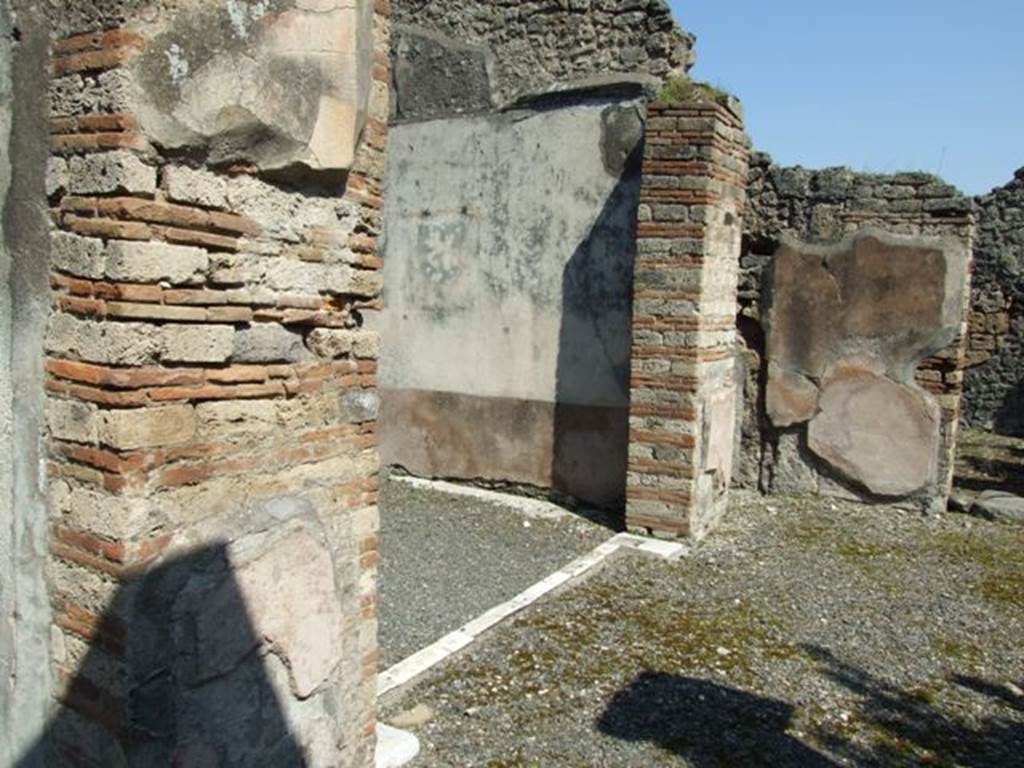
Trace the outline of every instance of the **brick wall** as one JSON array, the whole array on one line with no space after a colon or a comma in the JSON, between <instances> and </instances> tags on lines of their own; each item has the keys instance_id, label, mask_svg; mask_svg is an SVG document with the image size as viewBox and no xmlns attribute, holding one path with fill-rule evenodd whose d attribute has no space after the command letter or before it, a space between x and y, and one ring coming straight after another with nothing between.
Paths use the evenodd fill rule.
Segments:
<instances>
[{"instance_id":1,"label":"brick wall","mask_svg":"<svg viewBox=\"0 0 1024 768\"><path fill-rule=\"evenodd\" d=\"M381 259L377 256L388 101L388 7L377 3L374 86L369 121L355 165L343 186L314 179L272 183L244 167L208 168L192 157L165 154L139 131L131 110L131 60L147 45L143 29L116 28L66 37L53 45L48 191L53 221L51 252L52 315L46 339L51 536L50 587L55 616L53 655L62 708L54 734L56 750L106 764L133 748L187 765L215 741L216 717L208 724L190 722L189 707L214 706L220 693L182 673L197 655L222 653L223 636L185 640L169 661L173 683L160 696L171 737L136 730L155 702L139 696L155 636L175 644L187 621L203 626L203 595L224 593L216 578L236 581L273 691L282 693L282 715L301 752L315 764L370 764L375 723L377 514L376 391L378 339L365 322L381 306ZM255 743L232 754L217 752L223 764L251 764L248 749L270 749ZM183 562L192 570L173 579L156 576ZM247 662L241 654L217 671L229 676ZM229 563L228 576L208 576L217 558ZM328 649L316 645L329 628ZM162 615L172 628L154 626Z\"/></svg>"},{"instance_id":2,"label":"brick wall","mask_svg":"<svg viewBox=\"0 0 1024 768\"><path fill-rule=\"evenodd\" d=\"M731 476L735 410L735 315L742 212L744 206L749 143L736 110L710 103L697 103L674 107L656 103L649 107L639 215L638 250L634 288L633 369L631 392L627 524L661 534L703 536L723 511Z\"/></svg>"}]
</instances>

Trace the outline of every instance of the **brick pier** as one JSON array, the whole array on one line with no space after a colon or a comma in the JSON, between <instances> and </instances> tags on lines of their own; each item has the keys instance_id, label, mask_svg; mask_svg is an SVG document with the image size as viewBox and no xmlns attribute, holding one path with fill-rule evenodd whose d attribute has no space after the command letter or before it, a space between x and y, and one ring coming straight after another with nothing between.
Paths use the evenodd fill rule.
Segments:
<instances>
[{"instance_id":1,"label":"brick pier","mask_svg":"<svg viewBox=\"0 0 1024 768\"><path fill-rule=\"evenodd\" d=\"M75 35L54 43L48 190L53 222L51 257L52 312L46 337L51 544L50 587L54 613L53 660L62 714L52 736L57 753L93 764L118 764L121 755L142 749L176 764L206 764L205 750L219 740L261 756L260 739L235 738L239 708L260 706L249 648L260 643L268 677L297 744L315 763L372 764L377 668L376 609L378 459L376 449L378 337L363 326L363 314L381 309L382 260L378 257L388 82L387 4L378 4L370 117L353 168L335 196L266 180L247 167L212 167L164 152L141 131L130 101L131 64L151 42L128 28ZM237 681L240 701L225 706L210 679ZM157 729L142 727L154 711L164 720ZM284 738L268 725L265 741Z\"/></svg>"},{"instance_id":2,"label":"brick pier","mask_svg":"<svg viewBox=\"0 0 1024 768\"><path fill-rule=\"evenodd\" d=\"M737 284L750 143L737 110L706 101L676 106L655 103L649 107L640 204L634 300L627 518L627 525L661 535L703 537L714 525L726 505L732 469L737 389L735 366L736 344Z\"/></svg>"}]
</instances>

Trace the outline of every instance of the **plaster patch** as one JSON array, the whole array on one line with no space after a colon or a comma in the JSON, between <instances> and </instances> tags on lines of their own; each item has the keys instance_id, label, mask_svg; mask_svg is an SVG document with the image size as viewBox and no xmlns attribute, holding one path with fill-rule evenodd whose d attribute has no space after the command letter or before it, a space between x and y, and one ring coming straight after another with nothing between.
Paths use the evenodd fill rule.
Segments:
<instances>
[{"instance_id":1,"label":"plaster patch","mask_svg":"<svg viewBox=\"0 0 1024 768\"><path fill-rule=\"evenodd\" d=\"M248 39L250 32L250 27L261 18L266 15L269 9L269 0L257 0L253 3L246 0L226 0L226 6L232 28L236 35L242 39Z\"/></svg>"},{"instance_id":2,"label":"plaster patch","mask_svg":"<svg viewBox=\"0 0 1024 768\"><path fill-rule=\"evenodd\" d=\"M190 69L189 63L182 48L178 44L172 43L166 52L166 56L168 60L170 75L173 83L179 84L189 75Z\"/></svg>"}]
</instances>

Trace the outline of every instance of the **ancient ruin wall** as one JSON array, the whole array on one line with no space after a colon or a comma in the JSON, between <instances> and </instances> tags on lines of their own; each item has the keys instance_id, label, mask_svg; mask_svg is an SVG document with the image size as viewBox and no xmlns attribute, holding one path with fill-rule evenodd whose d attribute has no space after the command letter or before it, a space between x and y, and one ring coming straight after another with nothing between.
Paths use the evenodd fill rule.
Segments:
<instances>
[{"instance_id":1,"label":"ancient ruin wall","mask_svg":"<svg viewBox=\"0 0 1024 768\"><path fill-rule=\"evenodd\" d=\"M977 231L975 244L970 331L968 342L968 370L966 374L963 405L963 422L970 426L992 429L1005 434L1024 435L1024 169L1020 169L1010 183L976 199L975 212Z\"/></svg>"},{"instance_id":2,"label":"ancient ruin wall","mask_svg":"<svg viewBox=\"0 0 1024 768\"><path fill-rule=\"evenodd\" d=\"M630 313L644 91L656 88L660 77L689 65L692 39L676 27L664 2L501 3L471 2L435 3L404 0L395 4L396 29L393 38L394 104L387 207L387 282L382 371L382 450L385 460L421 475L514 484L572 496L604 506L621 507L624 498L629 391Z\"/></svg>"},{"instance_id":3,"label":"ancient ruin wall","mask_svg":"<svg viewBox=\"0 0 1024 768\"><path fill-rule=\"evenodd\" d=\"M737 394L735 370L737 283L750 142L737 109L705 101L679 105L651 104L645 142L638 233L638 254L634 285L627 525L664 535L703 538L724 514L732 478Z\"/></svg>"},{"instance_id":4,"label":"ancient ruin wall","mask_svg":"<svg viewBox=\"0 0 1024 768\"><path fill-rule=\"evenodd\" d=\"M388 97L387 6L356 3L329 19L304 17L301 4L115 3L80 2L53 7L49 131L52 151L43 191L45 160L26 171L20 192L31 210L50 208L52 229L31 253L34 264L50 266L50 301L20 274L21 302L51 311L45 333L46 421L34 429L47 437L49 516L48 584L55 625L43 648L52 660L54 715L26 760L71 752L95 764L253 764L256 755L279 765L372 763L376 686L376 361L379 343L363 317L379 308L383 156ZM189 33L204 19L206 40L223 34L222 53L246 38L266 90L283 85L277 78L321 66L291 34L336 33L371 42L366 96L336 80L308 77L297 115L285 95L276 115L265 94L211 89L207 80L219 65L233 78L232 60L190 60ZM155 127L153 109L190 103L189 118L232 98L263 99L258 123L227 127L236 142L199 130L173 135ZM318 127L323 117L348 116L351 130L323 135ZM45 362L29 328L20 356ZM283 127L269 145L257 141L279 121ZM32 362L16 358L11 369L24 378ZM23 419L32 420L30 386ZM33 155L24 132L21 156ZM204 92L189 91L192 76Z\"/></svg>"},{"instance_id":5,"label":"ancient ruin wall","mask_svg":"<svg viewBox=\"0 0 1024 768\"><path fill-rule=\"evenodd\" d=\"M569 2L530 0L519 2L396 0L394 4L394 46L397 115L402 119L421 119L446 113L480 111L510 103L523 96L615 79L616 72L633 78L645 74L653 83L673 72L685 72L692 65L694 38L679 29L665 0L576 0Z\"/></svg>"},{"instance_id":6,"label":"ancient ruin wall","mask_svg":"<svg viewBox=\"0 0 1024 768\"><path fill-rule=\"evenodd\" d=\"M387 202L386 280L382 372L382 452L384 460L420 475L517 484L555 490L604 506L621 506L624 485L630 342L630 301L639 182L634 153L643 131L636 102L589 102L548 110L429 121L393 127Z\"/></svg>"},{"instance_id":7,"label":"ancient ruin wall","mask_svg":"<svg viewBox=\"0 0 1024 768\"><path fill-rule=\"evenodd\" d=\"M897 235L942 240L968 250L972 235L971 200L937 178L920 172L885 175L855 173L843 167L818 171L775 166L767 155L757 154L751 166L749 206L740 279L740 329L746 344L745 364L747 369L746 406L742 420L742 450L737 473L738 482L775 493L831 493L864 497L863 493L836 478L810 454L800 431L774 428L766 417L765 384L767 377L763 298L781 240L787 235L805 243L832 244L867 226ZM936 398L940 407L940 458L936 469L937 487L920 502L932 506L944 503L952 472L952 457L963 377L963 352L966 320L950 347L922 362L915 374L917 384Z\"/></svg>"}]
</instances>

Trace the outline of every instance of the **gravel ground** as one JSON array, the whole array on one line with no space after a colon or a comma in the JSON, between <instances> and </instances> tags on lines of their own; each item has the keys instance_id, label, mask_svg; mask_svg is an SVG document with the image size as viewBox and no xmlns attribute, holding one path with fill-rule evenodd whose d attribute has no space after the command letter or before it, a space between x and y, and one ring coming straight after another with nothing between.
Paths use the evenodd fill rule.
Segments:
<instances>
[{"instance_id":1,"label":"gravel ground","mask_svg":"<svg viewBox=\"0 0 1024 768\"><path fill-rule=\"evenodd\" d=\"M560 520L530 519L503 504L494 504L438 490L430 490L389 479L383 485L381 498L380 632L383 670L529 587L614 535L613 531L570 514Z\"/></svg>"},{"instance_id":2,"label":"gravel ground","mask_svg":"<svg viewBox=\"0 0 1024 768\"><path fill-rule=\"evenodd\" d=\"M1023 766L1024 757L1024 530L954 514L936 518L821 499L768 500L737 493L724 528L685 560L671 563L636 554L622 554L585 581L537 604L396 700L382 702L382 720L414 729L424 746L414 766L838 766Z\"/></svg>"}]
</instances>

